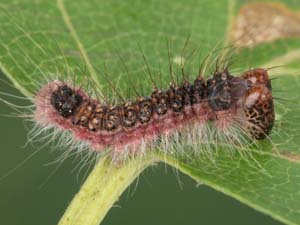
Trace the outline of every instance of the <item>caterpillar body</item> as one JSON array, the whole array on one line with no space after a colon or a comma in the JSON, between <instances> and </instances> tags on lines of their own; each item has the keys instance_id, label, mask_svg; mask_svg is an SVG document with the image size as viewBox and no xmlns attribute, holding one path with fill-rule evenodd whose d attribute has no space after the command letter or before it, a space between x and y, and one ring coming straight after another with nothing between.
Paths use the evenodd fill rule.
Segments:
<instances>
[{"instance_id":1,"label":"caterpillar body","mask_svg":"<svg viewBox=\"0 0 300 225\"><path fill-rule=\"evenodd\" d=\"M203 76L198 76L192 84L185 79L179 86L172 82L167 90L155 89L149 97L140 97L133 101L124 102L120 104L110 105L91 97L80 88L75 88L65 82L56 80L48 83L38 91L35 102L36 108L34 118L39 125L55 127L61 130L67 130L71 132L74 139L82 141L95 151L100 152L109 148L115 152L121 152L124 148L133 150L137 150L144 144L152 145L160 140L160 137L167 137L176 132L180 134L183 129L187 132L195 132L195 128L209 122L213 126L220 131L228 132L225 135L232 135L230 127L237 126L247 136L253 139L263 139L267 137L272 129L275 117L271 84L267 70L260 68L252 69L239 76L233 76L226 68L221 71L215 71L212 77L206 80ZM198 134L196 129L196 138L201 139L204 134Z\"/></svg>"}]
</instances>

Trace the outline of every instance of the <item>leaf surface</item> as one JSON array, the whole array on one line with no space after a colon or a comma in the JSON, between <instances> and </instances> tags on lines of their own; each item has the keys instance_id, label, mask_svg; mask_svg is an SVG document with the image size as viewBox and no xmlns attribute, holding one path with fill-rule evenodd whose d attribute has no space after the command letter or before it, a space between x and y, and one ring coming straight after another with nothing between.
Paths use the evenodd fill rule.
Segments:
<instances>
[{"instance_id":1,"label":"leaf surface","mask_svg":"<svg viewBox=\"0 0 300 225\"><path fill-rule=\"evenodd\" d=\"M131 0L125 1L80 1L68 0L46 1L18 0L14 1L2 0L0 4L0 68L23 94L32 98L40 86L59 73L61 77L75 77L80 80L87 76L97 89L101 88L104 96L111 96L111 88L108 84L107 78L115 84L121 93L127 97L133 96L132 82L136 89L146 94L151 93L152 85L143 56L145 55L154 79L159 85L166 86L170 80L169 69L169 55L174 65L176 77L180 70L180 60L185 42L190 35L188 47L189 52L196 50L194 56L187 59L187 70L191 79L196 76L200 64L204 57L217 46L228 41L231 26L240 7L248 2L242 1L225 0L219 1L199 0L176 1L172 0L158 1L160 0L144 1ZM191 160L186 157L180 157L176 162L170 157L160 159L177 168L187 175L239 200L288 224L300 224L300 166L299 162L300 144L299 120L300 110L300 63L300 40L294 37L277 40L235 53L237 63L233 66L246 71L249 67L289 65L270 71L271 76L279 78L272 81L275 97L279 98L276 102L276 121L274 131L271 136L271 141L262 142L263 149L254 149L253 159L246 160L238 153L228 154L220 149L216 155L214 163L198 158ZM295 1L280 1L295 11L300 8ZM122 61L123 59L129 71L128 75Z\"/></svg>"}]
</instances>

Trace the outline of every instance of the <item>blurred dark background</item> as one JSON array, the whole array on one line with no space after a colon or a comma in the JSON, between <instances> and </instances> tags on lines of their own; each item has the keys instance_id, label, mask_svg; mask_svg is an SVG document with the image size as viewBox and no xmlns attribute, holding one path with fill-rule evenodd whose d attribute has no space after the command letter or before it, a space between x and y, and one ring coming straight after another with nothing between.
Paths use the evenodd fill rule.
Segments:
<instances>
[{"instance_id":1,"label":"blurred dark background","mask_svg":"<svg viewBox=\"0 0 300 225\"><path fill-rule=\"evenodd\" d=\"M79 173L79 169L74 169L79 162L74 157L68 159L55 171L59 163L53 163L62 153L63 149L56 149L52 152L49 147L43 148L22 165L22 161L38 150L39 144L24 146L27 140L27 136L30 125L20 118L13 118L2 116L12 114L13 110L1 102L0 107L0 131L1 149L0 176L4 175L13 168L20 167L0 181L0 224L7 225L51 225L56 224L74 195L78 190L84 179L86 169ZM133 183L129 189L123 194L121 198L110 211L102 224L107 225L122 225L126 224L149 225L160 224L164 225L201 224L245 224L250 224L281 224L249 207L206 186L197 183L183 174L178 175L173 169L162 164L148 169L139 177L138 183ZM0 91L5 93L22 95L0 80ZM5 97L11 102L26 105L31 103L26 101ZM0 73L0 78L7 81L4 75Z\"/></svg>"}]
</instances>

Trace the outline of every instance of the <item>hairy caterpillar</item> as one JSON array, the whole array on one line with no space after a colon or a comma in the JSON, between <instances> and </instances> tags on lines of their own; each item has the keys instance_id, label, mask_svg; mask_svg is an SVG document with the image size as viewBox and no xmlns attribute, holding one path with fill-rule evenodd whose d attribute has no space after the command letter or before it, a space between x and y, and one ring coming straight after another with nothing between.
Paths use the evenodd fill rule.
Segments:
<instances>
[{"instance_id":1,"label":"hairy caterpillar","mask_svg":"<svg viewBox=\"0 0 300 225\"><path fill-rule=\"evenodd\" d=\"M274 121L274 110L271 83L267 71L260 68L250 70L237 77L231 76L227 68L215 71L212 77L206 80L200 74L192 84L185 79L180 86L172 82L168 90L155 89L149 97L140 97L134 101L129 101L114 105L108 105L100 100L92 98L80 88L75 88L66 83L59 81L53 81L42 87L36 96L35 105L36 103L35 120L43 127L48 126L70 131L75 139L85 142L89 147L98 152L110 149L114 151L114 156L126 149L137 152L144 146L159 147L162 137L167 138L175 133L181 135L182 131L187 132L186 138L196 137L200 142L204 137L201 131L202 125L210 121L221 133L225 132L228 138L235 138L239 141L235 135L230 134L230 130L236 127L246 135L255 139L264 139L271 131Z\"/></svg>"},{"instance_id":2,"label":"hairy caterpillar","mask_svg":"<svg viewBox=\"0 0 300 225\"><path fill-rule=\"evenodd\" d=\"M40 89L33 101L36 107L34 114L34 122L38 123L37 129L31 133L33 137L50 128L58 128L72 134L71 139L66 143L76 143L71 147L85 146L99 152L110 149L117 156L119 152L139 152L139 149L156 148L166 150L175 148L182 149L186 145L195 146L199 143L212 143L221 136L217 142L229 142L228 146L233 145L244 145L248 143L245 139L262 139L268 136L274 123L274 111L271 85L266 69L254 69L244 73L239 77L233 77L226 66L222 68L218 65L211 79L205 80L208 74L199 74L195 81L191 82L187 79L183 79L182 83L173 80L168 90L157 89L149 96L141 96L137 99L125 101L117 104L101 99L97 99L86 92L84 88L79 88L80 84L72 84L65 80L54 81L53 76L44 75L48 84L44 85L38 84ZM176 146L172 145L176 138Z\"/></svg>"}]
</instances>

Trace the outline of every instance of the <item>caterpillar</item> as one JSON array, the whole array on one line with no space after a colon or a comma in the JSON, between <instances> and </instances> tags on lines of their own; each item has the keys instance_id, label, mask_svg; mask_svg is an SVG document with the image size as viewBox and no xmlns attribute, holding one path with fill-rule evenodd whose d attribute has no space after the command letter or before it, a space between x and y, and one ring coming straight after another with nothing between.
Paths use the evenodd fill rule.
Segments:
<instances>
[{"instance_id":1,"label":"caterpillar","mask_svg":"<svg viewBox=\"0 0 300 225\"><path fill-rule=\"evenodd\" d=\"M34 118L41 127L54 127L64 131L71 131L74 139L85 143L96 152L102 152L106 149L110 149L116 155L127 149L134 152L138 152L142 145L154 146L161 142L162 137L169 137L175 134L182 135L184 129L189 138L194 137L201 143L201 139L205 140L200 128L205 124L209 123L221 132L225 132L228 138L237 138L231 127L238 127L243 134L251 138L258 140L266 138L272 130L275 118L271 82L266 69L258 68L247 71L238 76L232 76L226 67L215 71L210 79L206 79L200 74L192 83L185 79L178 85L172 81L168 90L163 90L156 87L150 96L140 97L133 101L127 101L113 105L91 97L79 87L73 87L65 82L54 80L45 85L38 91L35 101L36 108Z\"/></svg>"}]
</instances>

